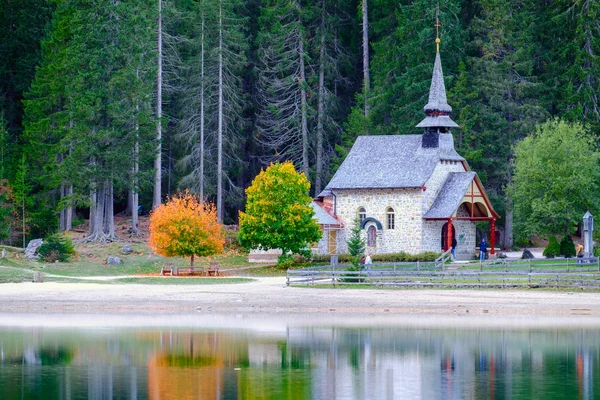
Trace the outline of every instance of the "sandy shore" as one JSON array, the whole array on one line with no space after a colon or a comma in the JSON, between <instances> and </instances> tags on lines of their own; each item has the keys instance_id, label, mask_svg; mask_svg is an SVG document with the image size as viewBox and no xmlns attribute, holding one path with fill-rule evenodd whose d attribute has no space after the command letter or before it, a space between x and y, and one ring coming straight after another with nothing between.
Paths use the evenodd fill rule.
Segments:
<instances>
[{"instance_id":1,"label":"sandy shore","mask_svg":"<svg viewBox=\"0 0 600 400\"><path fill-rule=\"evenodd\" d=\"M40 283L0 284L0 315L33 314L117 314L133 316L156 315L272 315L312 315L319 318L347 319L351 316L357 319L367 316L385 319L395 318L408 319L414 317L438 320L459 318L463 321L501 321L506 319L517 320L526 323L536 320L544 323L574 321L588 325L600 326L600 293L571 292L490 290L392 290L370 289L318 289L307 287L285 287L285 278L262 278L250 283L215 285L149 285L127 284L61 283Z\"/></svg>"}]
</instances>

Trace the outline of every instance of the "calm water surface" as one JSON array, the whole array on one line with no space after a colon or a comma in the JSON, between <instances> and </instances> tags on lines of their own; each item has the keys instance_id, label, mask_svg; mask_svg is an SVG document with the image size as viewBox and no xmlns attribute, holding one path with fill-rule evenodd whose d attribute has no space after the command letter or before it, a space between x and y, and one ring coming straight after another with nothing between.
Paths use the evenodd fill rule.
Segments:
<instances>
[{"instance_id":1,"label":"calm water surface","mask_svg":"<svg viewBox=\"0 0 600 400\"><path fill-rule=\"evenodd\" d=\"M279 328L154 328L14 328L0 327L0 399L341 399L600 399L600 331L591 329L512 329L508 330L447 328L431 329L376 326L369 328L285 324Z\"/></svg>"}]
</instances>

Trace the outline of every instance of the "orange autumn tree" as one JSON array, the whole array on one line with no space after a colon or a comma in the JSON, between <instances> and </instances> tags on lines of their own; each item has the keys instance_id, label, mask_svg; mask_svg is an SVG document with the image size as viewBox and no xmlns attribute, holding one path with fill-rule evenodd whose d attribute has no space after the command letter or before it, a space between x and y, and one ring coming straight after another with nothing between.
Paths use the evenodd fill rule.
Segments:
<instances>
[{"instance_id":1,"label":"orange autumn tree","mask_svg":"<svg viewBox=\"0 0 600 400\"><path fill-rule=\"evenodd\" d=\"M222 253L225 240L225 236L222 225L217 221L216 209L213 204L200 202L197 196L189 193L186 189L186 192L175 195L169 199L167 203L161 205L153 211L150 217L150 233L149 244L156 253L167 257L178 256L191 257L190 265L194 266L194 256L207 256Z\"/></svg>"}]
</instances>

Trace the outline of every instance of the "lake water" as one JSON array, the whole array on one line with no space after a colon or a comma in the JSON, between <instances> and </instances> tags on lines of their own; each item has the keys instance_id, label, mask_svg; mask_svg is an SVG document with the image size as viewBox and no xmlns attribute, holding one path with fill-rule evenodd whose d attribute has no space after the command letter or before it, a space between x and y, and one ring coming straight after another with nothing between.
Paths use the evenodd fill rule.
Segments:
<instances>
[{"instance_id":1,"label":"lake water","mask_svg":"<svg viewBox=\"0 0 600 400\"><path fill-rule=\"evenodd\" d=\"M0 327L0 399L367 399L600 399L600 330L588 328L554 329L495 329L451 327L427 328L379 324L370 328L313 323L249 324L240 323L240 329L233 326L155 327Z\"/></svg>"}]
</instances>

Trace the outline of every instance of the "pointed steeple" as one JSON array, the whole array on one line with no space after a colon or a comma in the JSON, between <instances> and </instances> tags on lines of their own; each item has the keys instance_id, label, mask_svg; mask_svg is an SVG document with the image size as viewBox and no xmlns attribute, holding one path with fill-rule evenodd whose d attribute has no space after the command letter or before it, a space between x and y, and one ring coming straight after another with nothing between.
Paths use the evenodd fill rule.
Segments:
<instances>
[{"instance_id":1,"label":"pointed steeple","mask_svg":"<svg viewBox=\"0 0 600 400\"><path fill-rule=\"evenodd\" d=\"M447 100L444 80L441 62L440 53L436 51L436 56L434 66L431 83L428 102L424 108L425 115L434 115L438 113L451 113L452 109L451 106L447 104Z\"/></svg>"},{"instance_id":2,"label":"pointed steeple","mask_svg":"<svg viewBox=\"0 0 600 400\"><path fill-rule=\"evenodd\" d=\"M424 108L426 118L419 123L416 127L423 128L431 132L433 127L439 132L446 132L448 128L459 127L449 116L452 111L452 107L447 102L446 93L439 49L440 40L438 36L436 39L436 54L430 89L428 102ZM436 20L436 30L439 24Z\"/></svg>"}]
</instances>

